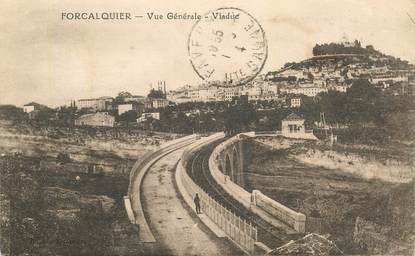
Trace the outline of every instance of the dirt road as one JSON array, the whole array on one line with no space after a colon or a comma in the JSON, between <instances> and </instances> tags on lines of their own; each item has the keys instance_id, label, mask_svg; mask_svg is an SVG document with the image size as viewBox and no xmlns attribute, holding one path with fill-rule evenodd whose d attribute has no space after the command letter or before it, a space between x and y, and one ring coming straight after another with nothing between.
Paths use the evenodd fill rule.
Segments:
<instances>
[{"instance_id":1,"label":"dirt road","mask_svg":"<svg viewBox=\"0 0 415 256\"><path fill-rule=\"evenodd\" d=\"M175 166L181 155L184 150L178 150L164 157L151 167L143 181L142 201L145 214L156 240L160 243L163 248L163 254L174 255L236 255L237 251L230 243L223 239L218 238L192 213L187 208L188 206L181 200L175 187L174 176L174 172Z\"/></svg>"}]
</instances>

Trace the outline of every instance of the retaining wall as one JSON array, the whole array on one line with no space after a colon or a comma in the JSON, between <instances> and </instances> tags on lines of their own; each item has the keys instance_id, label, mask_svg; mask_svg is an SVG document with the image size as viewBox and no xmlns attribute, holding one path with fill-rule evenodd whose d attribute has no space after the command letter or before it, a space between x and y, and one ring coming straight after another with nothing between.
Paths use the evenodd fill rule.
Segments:
<instances>
[{"instance_id":1,"label":"retaining wall","mask_svg":"<svg viewBox=\"0 0 415 256\"><path fill-rule=\"evenodd\" d=\"M253 190L252 194L252 198L253 204L267 212L279 220L287 224L295 230L301 233L305 233L305 226L306 216L303 214L295 211L287 207L268 197L262 193L258 190Z\"/></svg>"}]
</instances>

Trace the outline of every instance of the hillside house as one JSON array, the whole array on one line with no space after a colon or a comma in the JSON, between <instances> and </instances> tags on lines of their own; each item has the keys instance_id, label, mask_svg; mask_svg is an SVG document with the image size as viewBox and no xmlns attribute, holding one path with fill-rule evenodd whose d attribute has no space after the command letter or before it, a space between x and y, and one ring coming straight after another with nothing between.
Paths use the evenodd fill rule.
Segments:
<instances>
[{"instance_id":1,"label":"hillside house","mask_svg":"<svg viewBox=\"0 0 415 256\"><path fill-rule=\"evenodd\" d=\"M281 135L285 137L303 139L308 139L317 140L312 131L307 131L305 128L305 119L301 117L294 113L292 113L282 120L281 125L282 130L281 131Z\"/></svg>"},{"instance_id":2,"label":"hillside house","mask_svg":"<svg viewBox=\"0 0 415 256\"><path fill-rule=\"evenodd\" d=\"M97 126L110 127L114 127L115 122L115 118L107 113L105 112L98 112L96 113L88 114L80 116L80 117L75 120L75 125L78 126Z\"/></svg>"},{"instance_id":3,"label":"hillside house","mask_svg":"<svg viewBox=\"0 0 415 256\"><path fill-rule=\"evenodd\" d=\"M23 111L26 113L30 113L34 111L40 110L46 108L47 108L47 107L38 103L34 102L30 102L30 103L24 105L23 107Z\"/></svg>"},{"instance_id":4,"label":"hillside house","mask_svg":"<svg viewBox=\"0 0 415 256\"><path fill-rule=\"evenodd\" d=\"M305 133L305 127L304 122L305 124L305 119L300 117L294 113L292 113L282 120L282 126L281 124L282 130L282 134L284 135L296 133Z\"/></svg>"},{"instance_id":5,"label":"hillside house","mask_svg":"<svg viewBox=\"0 0 415 256\"><path fill-rule=\"evenodd\" d=\"M138 114L140 115L144 110L145 106L144 107L144 103L138 102L132 101L134 102L129 102L121 103L117 105L118 113L118 115L121 115L126 112L130 111L134 111Z\"/></svg>"}]
</instances>

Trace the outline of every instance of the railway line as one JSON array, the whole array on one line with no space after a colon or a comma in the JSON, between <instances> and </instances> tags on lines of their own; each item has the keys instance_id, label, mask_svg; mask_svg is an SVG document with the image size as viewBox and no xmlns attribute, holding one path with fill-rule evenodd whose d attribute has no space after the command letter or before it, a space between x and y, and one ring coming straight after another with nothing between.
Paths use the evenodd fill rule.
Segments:
<instances>
[{"instance_id":1,"label":"railway line","mask_svg":"<svg viewBox=\"0 0 415 256\"><path fill-rule=\"evenodd\" d=\"M294 235L288 235L282 230L271 225L261 218L247 209L240 203L232 197L219 185L216 182L210 174L208 163L209 158L213 150L222 140L204 147L195 153L190 159L186 166L186 170L191 178L205 191L218 202L227 208L236 213L241 217L257 226L258 230L258 241L263 243L270 248L276 248L298 237Z\"/></svg>"}]
</instances>

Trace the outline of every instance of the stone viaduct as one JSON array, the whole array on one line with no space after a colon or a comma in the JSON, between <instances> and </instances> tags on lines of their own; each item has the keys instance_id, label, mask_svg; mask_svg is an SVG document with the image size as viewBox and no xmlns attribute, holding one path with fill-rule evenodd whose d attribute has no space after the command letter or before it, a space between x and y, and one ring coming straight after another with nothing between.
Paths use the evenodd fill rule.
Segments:
<instances>
[{"instance_id":1,"label":"stone viaduct","mask_svg":"<svg viewBox=\"0 0 415 256\"><path fill-rule=\"evenodd\" d=\"M231 180L238 185L242 187L245 185L244 172L245 163L244 142L243 138L239 135L228 140L227 146L223 148L222 152L218 156L218 166L220 171L225 175L229 176Z\"/></svg>"},{"instance_id":2,"label":"stone viaduct","mask_svg":"<svg viewBox=\"0 0 415 256\"><path fill-rule=\"evenodd\" d=\"M261 217L277 227L281 227L280 222L284 223L300 234L305 232L305 226L306 216L287 207L263 194L258 190L249 191L245 190L245 177L244 172L245 168L251 161L248 150L244 144L247 143L244 139L251 137L258 137L253 131L248 133L241 133L228 139L217 146L212 153L209 160L209 168L213 177L220 186L229 194L237 200L248 209L255 212ZM258 136L264 136L264 134Z\"/></svg>"}]
</instances>

